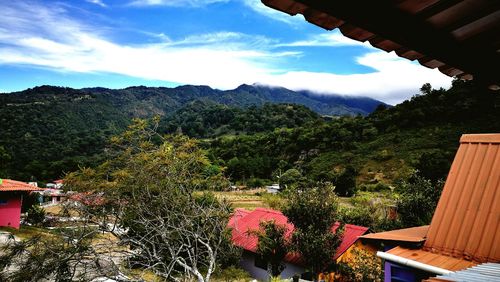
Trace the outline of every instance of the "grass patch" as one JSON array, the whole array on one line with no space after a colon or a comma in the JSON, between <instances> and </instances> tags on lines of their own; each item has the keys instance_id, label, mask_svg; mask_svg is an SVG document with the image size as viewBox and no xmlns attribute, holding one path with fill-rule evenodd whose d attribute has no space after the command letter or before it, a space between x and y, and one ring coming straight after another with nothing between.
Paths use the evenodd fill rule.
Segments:
<instances>
[{"instance_id":1,"label":"grass patch","mask_svg":"<svg viewBox=\"0 0 500 282\"><path fill-rule=\"evenodd\" d=\"M11 228L7 227L0 227L0 231L8 232L19 238L23 240L32 238L39 235L44 236L51 236L54 234L53 233L46 229L30 226L21 226L20 229Z\"/></svg>"}]
</instances>

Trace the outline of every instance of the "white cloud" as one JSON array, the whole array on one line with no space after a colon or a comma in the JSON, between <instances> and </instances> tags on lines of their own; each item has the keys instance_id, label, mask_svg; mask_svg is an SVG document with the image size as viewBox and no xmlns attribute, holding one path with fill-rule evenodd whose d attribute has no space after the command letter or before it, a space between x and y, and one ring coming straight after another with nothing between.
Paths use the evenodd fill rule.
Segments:
<instances>
[{"instance_id":1,"label":"white cloud","mask_svg":"<svg viewBox=\"0 0 500 282\"><path fill-rule=\"evenodd\" d=\"M400 58L394 53L388 53L381 51L376 51L357 58L357 62L362 65L370 67L377 70L369 73L341 75L329 73L323 73L299 71L288 72L281 74L269 77L266 83L270 85L276 85L295 90L311 90L324 94L332 93L348 95L357 95L368 96L392 104L398 103L417 93L422 84L429 82L435 87L449 87L452 79L444 75L436 69L429 69L421 66L416 63Z\"/></svg>"},{"instance_id":2,"label":"white cloud","mask_svg":"<svg viewBox=\"0 0 500 282\"><path fill-rule=\"evenodd\" d=\"M230 0L134 0L129 3L129 5L136 6L164 6L183 7L187 6L192 7L199 7L208 5L220 2L227 2Z\"/></svg>"},{"instance_id":3,"label":"white cloud","mask_svg":"<svg viewBox=\"0 0 500 282\"><path fill-rule=\"evenodd\" d=\"M101 0L85 0L90 3L95 4L102 7L107 7L107 5Z\"/></svg>"},{"instance_id":4,"label":"white cloud","mask_svg":"<svg viewBox=\"0 0 500 282\"><path fill-rule=\"evenodd\" d=\"M304 40L287 43L278 44L277 47L329 47L352 46L361 46L374 49L368 42L363 43L359 41L354 40L344 36L337 30L333 30L335 31L328 32L308 38L307 40Z\"/></svg>"},{"instance_id":5,"label":"white cloud","mask_svg":"<svg viewBox=\"0 0 500 282\"><path fill-rule=\"evenodd\" d=\"M302 15L291 16L287 14L268 7L263 4L260 0L243 0L244 4L250 8L254 11L262 15L278 21L293 25L304 24L305 20Z\"/></svg>"},{"instance_id":6,"label":"white cloud","mask_svg":"<svg viewBox=\"0 0 500 282\"><path fill-rule=\"evenodd\" d=\"M273 40L263 37L231 32L223 32L191 36L175 41L163 35L168 40L157 43L129 45L121 45L113 42L97 32L95 27L83 24L70 18L64 9L56 6L46 7L34 4L11 2L0 9L0 65L30 65L65 72L98 73L111 73L146 79L165 81L183 84L200 84L222 89L232 89L243 83L251 84L256 82L271 85L281 86L296 90L304 89L325 93L333 93L349 95L366 95L391 103L399 102L417 92L422 83L429 82L435 87L448 87L451 79L434 70L427 69L397 56L378 51L364 55L356 60L359 64L373 68L373 72L361 74L338 75L340 74L299 71L289 71L279 66L287 57L301 55L296 51L275 52L272 48L278 44ZM332 41L344 44L342 39L334 35ZM289 46L300 46L293 43Z\"/></svg>"}]
</instances>

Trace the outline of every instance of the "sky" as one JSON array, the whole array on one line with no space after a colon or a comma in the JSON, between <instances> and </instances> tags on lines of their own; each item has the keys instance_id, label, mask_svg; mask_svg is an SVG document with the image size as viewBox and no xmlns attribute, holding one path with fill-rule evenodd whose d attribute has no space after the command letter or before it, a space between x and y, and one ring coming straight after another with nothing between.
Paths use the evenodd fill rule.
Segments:
<instances>
[{"instance_id":1,"label":"sky","mask_svg":"<svg viewBox=\"0 0 500 282\"><path fill-rule=\"evenodd\" d=\"M285 87L294 90L309 90L323 94L335 94L372 97L390 104L396 104L418 93L422 84L429 82L435 88L450 86L452 80L435 69L429 69L418 64L374 48L370 44L355 41L343 36L338 30L328 31L306 22L302 16L290 16L267 7L258 0L94 0L26 1L0 0L0 92L18 91L41 85L53 85L77 88L94 87L123 88L136 85L173 87L186 84L210 86L219 89L233 89L242 84L257 84Z\"/></svg>"}]
</instances>

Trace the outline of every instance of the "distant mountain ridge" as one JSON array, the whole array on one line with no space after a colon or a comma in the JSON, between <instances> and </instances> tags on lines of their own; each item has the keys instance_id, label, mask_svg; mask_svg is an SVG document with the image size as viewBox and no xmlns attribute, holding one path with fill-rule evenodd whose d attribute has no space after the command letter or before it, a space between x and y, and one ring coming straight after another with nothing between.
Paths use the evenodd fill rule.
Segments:
<instances>
[{"instance_id":1,"label":"distant mountain ridge","mask_svg":"<svg viewBox=\"0 0 500 282\"><path fill-rule=\"evenodd\" d=\"M259 85L248 85L244 84L232 90L219 90L206 86L183 85L174 88L160 87L150 87L138 86L115 90L103 88L85 88L80 90L96 94L108 94L115 97L118 95L130 95L142 101L142 106L147 101L155 102L159 105L167 106L170 110L179 108L189 102L196 100L212 101L224 105L238 107L247 107L253 105L259 106L268 103L291 103L305 106L319 114L324 115L348 115L352 116L360 114L365 116L374 111L379 104L389 106L382 102L368 97L353 97L338 95L321 95L308 91L294 91L281 87L271 87Z\"/></svg>"},{"instance_id":2,"label":"distant mountain ridge","mask_svg":"<svg viewBox=\"0 0 500 282\"><path fill-rule=\"evenodd\" d=\"M268 131L280 127L292 128L315 122L321 119L320 115L363 115L367 113L363 105L354 104L350 106L330 101L322 101L318 98L283 88L244 85L232 90L223 91L204 86L185 85L174 88L137 86L123 89L91 88L76 89L63 87L41 86L18 92L0 94L0 178L9 175L17 179L29 179L33 176L39 179L48 179L62 176L61 172L74 170L81 166L92 166L102 159L102 151L109 137L123 132L133 118L150 118L156 115L161 115L164 133L180 130L190 135L204 138L224 134L241 134Z\"/></svg>"}]
</instances>

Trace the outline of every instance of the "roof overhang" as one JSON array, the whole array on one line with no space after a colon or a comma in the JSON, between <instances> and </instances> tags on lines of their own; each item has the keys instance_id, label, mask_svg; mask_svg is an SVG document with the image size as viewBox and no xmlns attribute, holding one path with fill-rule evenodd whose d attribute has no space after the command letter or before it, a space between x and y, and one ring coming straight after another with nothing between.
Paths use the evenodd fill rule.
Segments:
<instances>
[{"instance_id":1,"label":"roof overhang","mask_svg":"<svg viewBox=\"0 0 500 282\"><path fill-rule=\"evenodd\" d=\"M355 0L261 0L265 5L292 15L302 14L307 21L328 30L338 28L347 37L363 42L368 41L373 46L388 52L394 51L398 56L417 61L428 68L437 68L446 75L475 80L488 86L492 89L500 89L500 0L381 0L377 1Z\"/></svg>"}]
</instances>

